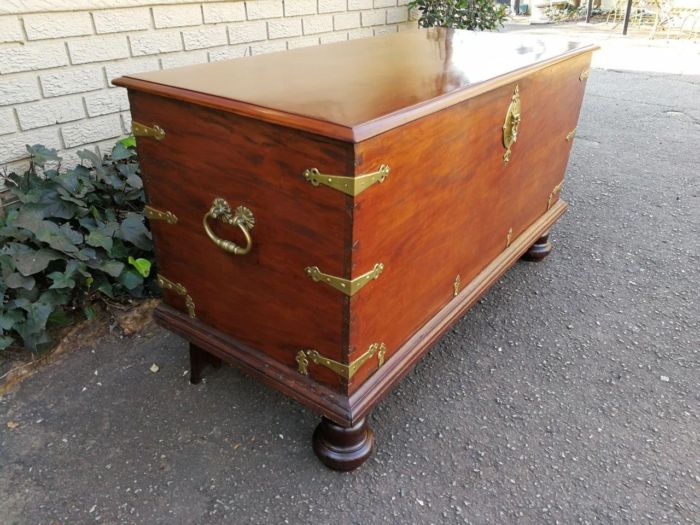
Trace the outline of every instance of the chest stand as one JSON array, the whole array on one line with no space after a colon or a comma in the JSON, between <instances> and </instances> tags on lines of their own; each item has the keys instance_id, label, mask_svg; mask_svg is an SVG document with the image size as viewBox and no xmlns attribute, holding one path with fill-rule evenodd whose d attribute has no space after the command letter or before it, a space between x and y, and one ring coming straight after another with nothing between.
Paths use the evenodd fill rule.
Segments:
<instances>
[{"instance_id":1,"label":"chest stand","mask_svg":"<svg viewBox=\"0 0 700 525\"><path fill-rule=\"evenodd\" d=\"M215 368L219 368L222 363L221 359L195 345L190 343L189 347L191 372L190 373L190 384L198 384L201 382L203 369L208 364Z\"/></svg>"},{"instance_id":2,"label":"chest stand","mask_svg":"<svg viewBox=\"0 0 700 525\"><path fill-rule=\"evenodd\" d=\"M357 468L368 459L374 448L374 435L365 418L360 419L356 424L349 427L341 426L323 416L321 421L315 430L312 438L314 451L317 457L328 467L334 470L349 471Z\"/></svg>"},{"instance_id":3,"label":"chest stand","mask_svg":"<svg viewBox=\"0 0 700 525\"><path fill-rule=\"evenodd\" d=\"M549 239L550 232L548 230L539 238L533 244L523 255L521 258L524 260L534 262L538 262L542 260L550 254L552 250L552 245Z\"/></svg>"}]
</instances>

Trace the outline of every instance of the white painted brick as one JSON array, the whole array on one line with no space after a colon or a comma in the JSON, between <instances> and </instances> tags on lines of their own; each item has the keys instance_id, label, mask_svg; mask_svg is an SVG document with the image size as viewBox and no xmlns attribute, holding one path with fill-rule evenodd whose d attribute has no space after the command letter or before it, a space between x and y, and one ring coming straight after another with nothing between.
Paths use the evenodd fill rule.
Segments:
<instances>
[{"instance_id":1,"label":"white painted brick","mask_svg":"<svg viewBox=\"0 0 700 525\"><path fill-rule=\"evenodd\" d=\"M131 134L132 130L132 119L131 115L129 111L121 112L122 127L124 134Z\"/></svg>"},{"instance_id":2,"label":"white painted brick","mask_svg":"<svg viewBox=\"0 0 700 525\"><path fill-rule=\"evenodd\" d=\"M319 38L316 36L306 36L308 37L303 37L290 40L287 43L289 49L294 49L319 45Z\"/></svg>"},{"instance_id":3,"label":"white painted brick","mask_svg":"<svg viewBox=\"0 0 700 525\"><path fill-rule=\"evenodd\" d=\"M28 104L17 107L17 112L21 129L25 130L48 126L56 124L78 120L85 117L85 112L82 97L73 97L47 100Z\"/></svg>"},{"instance_id":4,"label":"white painted brick","mask_svg":"<svg viewBox=\"0 0 700 525\"><path fill-rule=\"evenodd\" d=\"M146 8L132 8L130 9L120 9L97 11L93 12L92 15L97 33L111 33L138 30L150 29L151 21L150 9Z\"/></svg>"},{"instance_id":5,"label":"white painted brick","mask_svg":"<svg viewBox=\"0 0 700 525\"><path fill-rule=\"evenodd\" d=\"M373 8L373 0L348 0L348 10L364 10Z\"/></svg>"},{"instance_id":6,"label":"white painted brick","mask_svg":"<svg viewBox=\"0 0 700 525\"><path fill-rule=\"evenodd\" d=\"M318 0L318 7L319 13L338 12L347 10L346 9L347 4L346 0Z\"/></svg>"},{"instance_id":7,"label":"white painted brick","mask_svg":"<svg viewBox=\"0 0 700 525\"><path fill-rule=\"evenodd\" d=\"M348 37L347 33L335 33L321 36L320 38L321 44L327 44L336 42L347 41Z\"/></svg>"},{"instance_id":8,"label":"white painted brick","mask_svg":"<svg viewBox=\"0 0 700 525\"><path fill-rule=\"evenodd\" d=\"M374 35L377 36L385 34L393 33L397 33L398 27L394 25L390 26L378 27L374 28Z\"/></svg>"},{"instance_id":9,"label":"white painted brick","mask_svg":"<svg viewBox=\"0 0 700 525\"><path fill-rule=\"evenodd\" d=\"M215 23L241 21L246 19L245 4L242 0L239 2L232 2L208 4L203 4L204 22L208 24Z\"/></svg>"},{"instance_id":10,"label":"white painted brick","mask_svg":"<svg viewBox=\"0 0 700 525\"><path fill-rule=\"evenodd\" d=\"M370 11L366 11L362 12L362 27L369 26L378 25L382 25L386 23L386 12L383 10L374 10Z\"/></svg>"},{"instance_id":11,"label":"white painted brick","mask_svg":"<svg viewBox=\"0 0 700 525\"><path fill-rule=\"evenodd\" d=\"M398 0L397 3L398 6L408 5L411 1L412 0Z\"/></svg>"},{"instance_id":12,"label":"white painted brick","mask_svg":"<svg viewBox=\"0 0 700 525\"><path fill-rule=\"evenodd\" d=\"M88 116L91 117L124 111L129 109L129 103L126 89L114 89L112 90L105 90L89 94L84 97L85 103L87 110Z\"/></svg>"},{"instance_id":13,"label":"white painted brick","mask_svg":"<svg viewBox=\"0 0 700 525\"><path fill-rule=\"evenodd\" d=\"M347 13L339 14L334 15L334 29L339 30L355 28L360 26L360 13L351 12Z\"/></svg>"},{"instance_id":14,"label":"white painted brick","mask_svg":"<svg viewBox=\"0 0 700 525\"><path fill-rule=\"evenodd\" d=\"M274 18L283 16L283 4L282 0L251 0L246 2L247 16L248 20L254 20L266 18Z\"/></svg>"},{"instance_id":15,"label":"white painted brick","mask_svg":"<svg viewBox=\"0 0 700 525\"><path fill-rule=\"evenodd\" d=\"M228 42L226 27L222 25L220 26L205 27L194 29L186 30L182 32L185 50L201 49L211 47L226 45Z\"/></svg>"},{"instance_id":16,"label":"white painted brick","mask_svg":"<svg viewBox=\"0 0 700 525\"><path fill-rule=\"evenodd\" d=\"M26 149L26 145L41 144L49 148L61 148L62 146L59 136L58 128L44 128L28 132L12 134L5 136L0 141L0 164L3 164L22 159L29 157Z\"/></svg>"},{"instance_id":17,"label":"white painted brick","mask_svg":"<svg viewBox=\"0 0 700 525\"><path fill-rule=\"evenodd\" d=\"M63 13L32 14L23 16L23 21L28 40L48 39L75 36L89 35L93 33L91 20L89 12L67 12Z\"/></svg>"},{"instance_id":18,"label":"white painted brick","mask_svg":"<svg viewBox=\"0 0 700 525\"><path fill-rule=\"evenodd\" d=\"M317 0L284 0L284 12L285 16L294 16L307 15L316 13L317 7Z\"/></svg>"},{"instance_id":19,"label":"white painted brick","mask_svg":"<svg viewBox=\"0 0 700 525\"><path fill-rule=\"evenodd\" d=\"M0 78L0 106L8 105L40 99L41 97L38 79L34 76L25 75L23 76L13 76L5 78Z\"/></svg>"},{"instance_id":20,"label":"white painted brick","mask_svg":"<svg viewBox=\"0 0 700 525\"><path fill-rule=\"evenodd\" d=\"M190 4L192 5L172 6L167 6L153 7L153 16L156 28L166 28L187 26L194 25L198 25L202 23L202 14L200 4Z\"/></svg>"},{"instance_id":21,"label":"white painted brick","mask_svg":"<svg viewBox=\"0 0 700 525\"><path fill-rule=\"evenodd\" d=\"M404 6L402 7L396 7L387 9L386 19L388 24L404 22L408 20L408 8Z\"/></svg>"},{"instance_id":22,"label":"white painted brick","mask_svg":"<svg viewBox=\"0 0 700 525\"><path fill-rule=\"evenodd\" d=\"M150 71L154 71L160 69L160 64L158 59L154 57L150 57L146 58L142 58L125 60L105 65L105 72L108 84L111 86L111 82L116 78L127 75Z\"/></svg>"},{"instance_id":23,"label":"white painted brick","mask_svg":"<svg viewBox=\"0 0 700 525\"><path fill-rule=\"evenodd\" d=\"M234 24L228 26L229 39L229 43L234 44L244 43L258 41L267 39L267 25L263 20L258 22L246 22Z\"/></svg>"},{"instance_id":24,"label":"white painted brick","mask_svg":"<svg viewBox=\"0 0 700 525\"><path fill-rule=\"evenodd\" d=\"M281 19L279 20L273 20L268 22L268 34L270 39L281 38L286 38L302 35L302 23L301 19Z\"/></svg>"},{"instance_id":25,"label":"white painted brick","mask_svg":"<svg viewBox=\"0 0 700 525\"><path fill-rule=\"evenodd\" d=\"M13 133L17 131L17 126L12 108L5 108L0 110L0 135L3 135Z\"/></svg>"},{"instance_id":26,"label":"white painted brick","mask_svg":"<svg viewBox=\"0 0 700 525\"><path fill-rule=\"evenodd\" d=\"M333 15L320 15L316 16L303 18L303 24L304 34L313 34L332 31L333 29Z\"/></svg>"},{"instance_id":27,"label":"white painted brick","mask_svg":"<svg viewBox=\"0 0 700 525\"><path fill-rule=\"evenodd\" d=\"M372 28L358 28L360 29L355 29L348 31L348 36L350 40L363 38L370 37L374 35Z\"/></svg>"},{"instance_id":28,"label":"white painted brick","mask_svg":"<svg viewBox=\"0 0 700 525\"><path fill-rule=\"evenodd\" d=\"M68 58L65 47L64 42L41 42L39 43L28 43L24 45L14 44L9 44L0 46L0 74L5 74L18 72L44 69L63 66L68 64Z\"/></svg>"},{"instance_id":29,"label":"white painted brick","mask_svg":"<svg viewBox=\"0 0 700 525\"><path fill-rule=\"evenodd\" d=\"M131 47L132 55L139 56L178 51L183 50L182 38L179 31L171 31L159 32L157 31L139 34L130 35L129 40Z\"/></svg>"},{"instance_id":30,"label":"white painted brick","mask_svg":"<svg viewBox=\"0 0 700 525\"><path fill-rule=\"evenodd\" d=\"M97 117L66 125L61 128L62 136L66 147L74 147L116 137L122 134L122 128L120 115L118 114Z\"/></svg>"},{"instance_id":31,"label":"white painted brick","mask_svg":"<svg viewBox=\"0 0 700 525\"><path fill-rule=\"evenodd\" d=\"M275 41L269 41L251 45L251 54L254 55L264 54L274 52L282 51L286 50L286 42L277 40Z\"/></svg>"},{"instance_id":32,"label":"white painted brick","mask_svg":"<svg viewBox=\"0 0 700 525\"><path fill-rule=\"evenodd\" d=\"M115 35L113 36L102 36L83 38L69 41L68 44L69 53L73 64L79 64L111 60L129 57L129 51L126 37L122 35Z\"/></svg>"},{"instance_id":33,"label":"white painted brick","mask_svg":"<svg viewBox=\"0 0 700 525\"><path fill-rule=\"evenodd\" d=\"M195 52L166 55L161 58L161 64L163 69L166 69L191 65L207 63L208 61L208 56L206 51L197 51Z\"/></svg>"},{"instance_id":34,"label":"white painted brick","mask_svg":"<svg viewBox=\"0 0 700 525\"><path fill-rule=\"evenodd\" d=\"M250 55L250 46L246 44L242 45L228 46L227 47L215 50L210 50L208 54L209 61L212 62L231 59L238 58Z\"/></svg>"},{"instance_id":35,"label":"white painted brick","mask_svg":"<svg viewBox=\"0 0 700 525\"><path fill-rule=\"evenodd\" d=\"M406 23L401 24L400 23L398 27L399 31L405 31L414 29L418 27L416 21L413 21L413 20Z\"/></svg>"},{"instance_id":36,"label":"white painted brick","mask_svg":"<svg viewBox=\"0 0 700 525\"><path fill-rule=\"evenodd\" d=\"M18 17L14 16L0 16L0 43L11 42L18 42L24 40L24 35L22 31L21 24Z\"/></svg>"},{"instance_id":37,"label":"white painted brick","mask_svg":"<svg viewBox=\"0 0 700 525\"><path fill-rule=\"evenodd\" d=\"M105 87L105 81L103 76L101 67L92 67L90 68L73 68L66 70L51 73L47 73L40 75L40 80L43 93L45 97L51 97L100 89Z\"/></svg>"},{"instance_id":38,"label":"white painted brick","mask_svg":"<svg viewBox=\"0 0 700 525\"><path fill-rule=\"evenodd\" d=\"M378 8L393 7L397 5L397 0L373 0L373 6L375 9Z\"/></svg>"}]
</instances>

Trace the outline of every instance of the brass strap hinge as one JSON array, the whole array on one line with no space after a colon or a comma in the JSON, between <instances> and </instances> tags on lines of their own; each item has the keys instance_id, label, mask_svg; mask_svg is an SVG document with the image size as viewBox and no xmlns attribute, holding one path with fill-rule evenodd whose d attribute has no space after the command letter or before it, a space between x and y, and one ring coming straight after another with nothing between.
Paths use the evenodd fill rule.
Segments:
<instances>
[{"instance_id":1,"label":"brass strap hinge","mask_svg":"<svg viewBox=\"0 0 700 525\"><path fill-rule=\"evenodd\" d=\"M371 271L350 280L323 273L317 266L307 267L305 270L308 276L315 282L322 282L340 291L348 296L352 296L372 280L377 279L384 269L383 263L376 263Z\"/></svg>"},{"instance_id":2,"label":"brass strap hinge","mask_svg":"<svg viewBox=\"0 0 700 525\"><path fill-rule=\"evenodd\" d=\"M162 220L172 225L178 223L178 218L172 212L168 211L162 211L152 207L147 204L144 208L144 216L150 220Z\"/></svg>"},{"instance_id":3,"label":"brass strap hinge","mask_svg":"<svg viewBox=\"0 0 700 525\"><path fill-rule=\"evenodd\" d=\"M155 124L151 127L145 125L135 121L132 121L132 132L134 136L150 137L154 138L159 141L163 139L166 134L164 130L159 125Z\"/></svg>"},{"instance_id":4,"label":"brass strap hinge","mask_svg":"<svg viewBox=\"0 0 700 525\"><path fill-rule=\"evenodd\" d=\"M567 133L565 138L567 142L570 142L574 137L576 133L577 129L578 128L574 128L574 129Z\"/></svg>"},{"instance_id":5,"label":"brass strap hinge","mask_svg":"<svg viewBox=\"0 0 700 525\"><path fill-rule=\"evenodd\" d=\"M302 350L297 353L296 358L299 373L308 376L308 368L309 362L319 365L324 366L340 376L347 380L351 379L361 366L376 353L378 358L378 368L383 367L386 350L384 343L374 343L369 346L367 351L355 360L349 364L344 364L322 356L315 350Z\"/></svg>"},{"instance_id":6,"label":"brass strap hinge","mask_svg":"<svg viewBox=\"0 0 700 525\"><path fill-rule=\"evenodd\" d=\"M189 317L196 318L195 311L195 304L191 296L189 295L187 289L182 284L171 281L158 273L157 278L158 285L165 290L170 290L176 293L176 294L185 298L185 304Z\"/></svg>"},{"instance_id":7,"label":"brass strap hinge","mask_svg":"<svg viewBox=\"0 0 700 525\"><path fill-rule=\"evenodd\" d=\"M381 165L378 171L354 177L331 175L320 173L318 169L313 168L305 170L304 174L304 178L313 185L317 187L322 184L342 192L351 196L357 196L365 190L376 183L382 183L388 177L390 170L389 166L385 165Z\"/></svg>"},{"instance_id":8,"label":"brass strap hinge","mask_svg":"<svg viewBox=\"0 0 700 525\"><path fill-rule=\"evenodd\" d=\"M557 195L561 190L563 186L564 182L565 181L562 181L554 187L550 194L548 198L547 205L547 210L551 209L554 199L555 195Z\"/></svg>"},{"instance_id":9,"label":"brass strap hinge","mask_svg":"<svg viewBox=\"0 0 700 525\"><path fill-rule=\"evenodd\" d=\"M502 128L503 134L502 138L503 146L507 149L503 155L503 159L504 165L508 163L511 157L512 147L517 141L519 128L521 123L521 105L519 93L519 86L516 85L509 105L507 111Z\"/></svg>"}]
</instances>

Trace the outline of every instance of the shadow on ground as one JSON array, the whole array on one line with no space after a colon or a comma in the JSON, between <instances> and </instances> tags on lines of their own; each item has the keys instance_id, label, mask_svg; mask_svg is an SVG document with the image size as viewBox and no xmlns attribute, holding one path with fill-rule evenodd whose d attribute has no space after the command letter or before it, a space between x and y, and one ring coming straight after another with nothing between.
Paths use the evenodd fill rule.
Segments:
<instances>
[{"instance_id":1,"label":"shadow on ground","mask_svg":"<svg viewBox=\"0 0 700 525\"><path fill-rule=\"evenodd\" d=\"M326 470L311 453L310 436L318 418L306 410L229 367L218 371L197 387L188 384L185 342L157 328L131 341L108 337L95 346L71 353L26 381L17 391L0 399L0 513L3 523L269 524L568 523L691 523L698 517L698 376L700 257L700 181L698 149L700 142L700 78L593 71L563 193L572 206L554 230L555 252L541 265L519 263L446 336L369 418L379 440L375 455L356 473L342 474ZM160 365L157 374L148 371L152 363Z\"/></svg>"}]
</instances>

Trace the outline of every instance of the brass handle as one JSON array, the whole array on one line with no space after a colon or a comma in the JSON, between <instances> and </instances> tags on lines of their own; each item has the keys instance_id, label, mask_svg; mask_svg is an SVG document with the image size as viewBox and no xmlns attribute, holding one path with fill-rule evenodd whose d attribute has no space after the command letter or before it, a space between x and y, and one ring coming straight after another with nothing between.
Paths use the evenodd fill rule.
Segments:
<instances>
[{"instance_id":1,"label":"brass handle","mask_svg":"<svg viewBox=\"0 0 700 525\"><path fill-rule=\"evenodd\" d=\"M516 85L510 104L507 111L503 126L503 144L506 149L506 151L503 156L504 163L508 163L510 159L512 146L517 141L519 126L521 122L521 107L519 93L519 87Z\"/></svg>"},{"instance_id":2,"label":"brass handle","mask_svg":"<svg viewBox=\"0 0 700 525\"><path fill-rule=\"evenodd\" d=\"M250 232L253 228L255 224L255 218L251 210L244 206L238 206L233 214L231 208L225 199L218 197L214 199L210 208L203 218L203 227L208 236L214 243L218 247L227 252L237 255L244 255L250 253L252 246L252 238ZM219 238L211 229L208 223L209 218L216 219L226 224L238 226L245 237L246 241L246 246L242 247L231 241Z\"/></svg>"}]
</instances>

